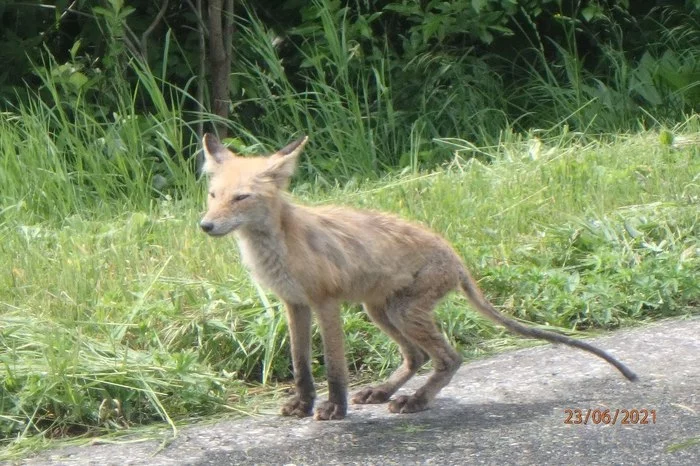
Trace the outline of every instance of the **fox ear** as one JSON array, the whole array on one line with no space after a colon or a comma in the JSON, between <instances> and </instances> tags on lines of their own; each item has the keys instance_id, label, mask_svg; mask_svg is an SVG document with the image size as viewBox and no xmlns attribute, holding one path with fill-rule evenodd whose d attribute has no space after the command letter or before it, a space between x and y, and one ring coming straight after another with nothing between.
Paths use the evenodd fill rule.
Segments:
<instances>
[{"instance_id":1,"label":"fox ear","mask_svg":"<svg viewBox=\"0 0 700 466\"><path fill-rule=\"evenodd\" d=\"M223 163L227 159L232 157L233 155L217 138L216 136L210 133L203 134L202 143L205 158L204 171L209 172L215 170L216 165Z\"/></svg>"},{"instance_id":2,"label":"fox ear","mask_svg":"<svg viewBox=\"0 0 700 466\"><path fill-rule=\"evenodd\" d=\"M271 155L268 159L268 166L260 176L273 182L281 189L286 188L289 179L294 173L298 158L308 140L308 136L304 136L289 144Z\"/></svg>"},{"instance_id":3,"label":"fox ear","mask_svg":"<svg viewBox=\"0 0 700 466\"><path fill-rule=\"evenodd\" d=\"M303 149L308 140L308 136L302 136L302 137L292 142L286 146L276 152L277 153L272 154L271 158L280 158L292 156L295 157L299 155Z\"/></svg>"}]
</instances>

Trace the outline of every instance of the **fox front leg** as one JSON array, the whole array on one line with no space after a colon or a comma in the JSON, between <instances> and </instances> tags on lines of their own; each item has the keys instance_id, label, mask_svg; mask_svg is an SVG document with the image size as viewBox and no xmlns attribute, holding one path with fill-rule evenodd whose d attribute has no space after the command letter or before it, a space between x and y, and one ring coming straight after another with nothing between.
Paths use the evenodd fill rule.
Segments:
<instances>
[{"instance_id":1,"label":"fox front leg","mask_svg":"<svg viewBox=\"0 0 700 466\"><path fill-rule=\"evenodd\" d=\"M316 396L311 368L311 311L309 306L285 303L289 330L296 394L282 405L281 414L287 416L306 417L312 415L315 397Z\"/></svg>"},{"instance_id":2,"label":"fox front leg","mask_svg":"<svg viewBox=\"0 0 700 466\"><path fill-rule=\"evenodd\" d=\"M317 407L313 417L317 420L341 420L345 417L347 410L347 384L348 376L344 348L344 337L339 304L335 302L328 302L314 308L319 322L324 348L324 357L328 382L329 396L328 400L320 403Z\"/></svg>"}]
</instances>

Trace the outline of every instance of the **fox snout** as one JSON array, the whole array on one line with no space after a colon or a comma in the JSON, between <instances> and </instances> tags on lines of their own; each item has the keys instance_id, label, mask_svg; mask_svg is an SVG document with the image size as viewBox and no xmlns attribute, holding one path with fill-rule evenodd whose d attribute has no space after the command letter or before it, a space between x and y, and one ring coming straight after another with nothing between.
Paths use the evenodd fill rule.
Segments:
<instances>
[{"instance_id":1,"label":"fox snout","mask_svg":"<svg viewBox=\"0 0 700 466\"><path fill-rule=\"evenodd\" d=\"M205 219L200 221L200 227L203 231L209 235L214 237L221 236L225 235L234 229L230 226L220 222L216 222Z\"/></svg>"},{"instance_id":2,"label":"fox snout","mask_svg":"<svg viewBox=\"0 0 700 466\"><path fill-rule=\"evenodd\" d=\"M199 225L203 232L207 233L209 236L216 237L224 236L236 230L240 227L242 222L236 219L227 219L222 221L221 219L209 220L206 217L201 220Z\"/></svg>"},{"instance_id":3,"label":"fox snout","mask_svg":"<svg viewBox=\"0 0 700 466\"><path fill-rule=\"evenodd\" d=\"M214 223L210 221L202 220L200 223L200 227L204 232L209 234L213 231L214 227Z\"/></svg>"}]
</instances>

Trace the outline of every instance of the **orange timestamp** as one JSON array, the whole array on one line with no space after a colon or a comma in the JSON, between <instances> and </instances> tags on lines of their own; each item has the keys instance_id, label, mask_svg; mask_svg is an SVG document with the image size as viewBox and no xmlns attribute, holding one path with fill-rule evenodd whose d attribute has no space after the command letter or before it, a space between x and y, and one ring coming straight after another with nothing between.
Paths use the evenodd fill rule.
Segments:
<instances>
[{"instance_id":1,"label":"orange timestamp","mask_svg":"<svg viewBox=\"0 0 700 466\"><path fill-rule=\"evenodd\" d=\"M584 409L564 409L565 417L564 424L581 425L593 424L614 425L643 425L656 424L657 413L655 409L607 409L595 408L593 409L588 408Z\"/></svg>"}]
</instances>

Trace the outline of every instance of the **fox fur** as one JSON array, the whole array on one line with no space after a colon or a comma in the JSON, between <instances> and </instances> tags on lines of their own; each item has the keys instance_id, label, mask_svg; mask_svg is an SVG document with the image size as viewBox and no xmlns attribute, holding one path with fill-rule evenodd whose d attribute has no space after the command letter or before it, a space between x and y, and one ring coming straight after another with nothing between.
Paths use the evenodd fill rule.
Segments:
<instances>
[{"instance_id":1,"label":"fox fur","mask_svg":"<svg viewBox=\"0 0 700 466\"><path fill-rule=\"evenodd\" d=\"M296 393L280 410L283 415L303 417L313 414L317 420L342 419L346 415L348 377L340 312L341 302L360 302L373 322L399 345L404 363L383 383L363 389L351 397L354 403L387 403L391 413L409 413L426 409L437 394L449 382L461 363L461 356L449 344L434 322L433 308L451 289L461 289L475 309L495 322L520 335L574 346L599 356L617 368L630 380L636 380L636 375L607 353L589 344L560 334L527 327L499 313L486 299L454 250L441 236L421 226L385 213L334 206L309 207L293 203L285 192L300 155L309 138L303 137L267 157L245 157L232 153L210 133L203 137L205 171L209 176L208 209L200 223L202 230L213 237L235 233L244 263L258 282L273 291L285 304L289 328ZM317 319L322 336L330 397L313 410L316 395L311 370L311 316ZM433 360L433 371L426 383L411 395L391 397L429 359Z\"/></svg>"}]
</instances>

